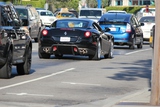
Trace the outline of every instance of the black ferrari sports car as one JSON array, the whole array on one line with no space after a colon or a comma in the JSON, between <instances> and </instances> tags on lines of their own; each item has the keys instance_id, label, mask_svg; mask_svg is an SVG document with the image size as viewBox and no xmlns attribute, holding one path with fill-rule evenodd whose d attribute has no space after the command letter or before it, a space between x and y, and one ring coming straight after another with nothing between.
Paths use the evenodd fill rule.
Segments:
<instances>
[{"instance_id":1,"label":"black ferrari sports car","mask_svg":"<svg viewBox=\"0 0 160 107\"><path fill-rule=\"evenodd\" d=\"M110 34L106 32L110 30L111 29L105 29L105 31L101 29L101 27L95 22L93 20L87 19L69 18L71 19L59 19L52 23L50 27L45 27L42 31L39 40L38 47L39 45L38 50L39 58L46 58L44 59L50 58L50 57L52 54L56 56L54 57L61 58L66 54L71 55L76 55L89 56L89 59L100 60L102 55L105 57L103 58L112 58L113 56L113 36Z\"/></svg>"}]
</instances>

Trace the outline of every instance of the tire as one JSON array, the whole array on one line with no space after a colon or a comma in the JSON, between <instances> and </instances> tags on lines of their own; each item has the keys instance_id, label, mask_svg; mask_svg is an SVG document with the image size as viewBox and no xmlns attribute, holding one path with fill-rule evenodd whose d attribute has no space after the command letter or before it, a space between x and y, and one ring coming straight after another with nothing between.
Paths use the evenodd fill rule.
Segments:
<instances>
[{"instance_id":1,"label":"tire","mask_svg":"<svg viewBox=\"0 0 160 107\"><path fill-rule=\"evenodd\" d=\"M131 49L135 49L135 38L133 38L131 46L130 44L129 47Z\"/></svg>"},{"instance_id":2,"label":"tire","mask_svg":"<svg viewBox=\"0 0 160 107\"><path fill-rule=\"evenodd\" d=\"M96 60L100 60L101 56L101 44L98 40L97 45L97 47L96 52L94 56L92 55L89 56L89 59Z\"/></svg>"},{"instance_id":3,"label":"tire","mask_svg":"<svg viewBox=\"0 0 160 107\"><path fill-rule=\"evenodd\" d=\"M17 73L20 75L29 74L30 72L31 66L32 54L32 50L29 46L28 49L25 54L25 62L21 64L18 64L16 65L17 69Z\"/></svg>"},{"instance_id":4,"label":"tire","mask_svg":"<svg viewBox=\"0 0 160 107\"><path fill-rule=\"evenodd\" d=\"M39 58L42 59L49 59L50 58L50 54L49 54L38 52Z\"/></svg>"},{"instance_id":5,"label":"tire","mask_svg":"<svg viewBox=\"0 0 160 107\"><path fill-rule=\"evenodd\" d=\"M8 55L5 65L1 68L0 69L0 78L8 79L11 78L12 66L12 61L13 55L11 49L8 53Z\"/></svg>"},{"instance_id":6,"label":"tire","mask_svg":"<svg viewBox=\"0 0 160 107\"><path fill-rule=\"evenodd\" d=\"M112 40L111 45L109 51L109 53L104 55L104 58L108 58L112 59L113 57L114 44Z\"/></svg>"},{"instance_id":7,"label":"tire","mask_svg":"<svg viewBox=\"0 0 160 107\"><path fill-rule=\"evenodd\" d=\"M34 41L37 42L38 42L38 38L34 38Z\"/></svg>"},{"instance_id":8,"label":"tire","mask_svg":"<svg viewBox=\"0 0 160 107\"><path fill-rule=\"evenodd\" d=\"M143 47L143 38L142 40L137 46L138 49L142 49Z\"/></svg>"}]
</instances>

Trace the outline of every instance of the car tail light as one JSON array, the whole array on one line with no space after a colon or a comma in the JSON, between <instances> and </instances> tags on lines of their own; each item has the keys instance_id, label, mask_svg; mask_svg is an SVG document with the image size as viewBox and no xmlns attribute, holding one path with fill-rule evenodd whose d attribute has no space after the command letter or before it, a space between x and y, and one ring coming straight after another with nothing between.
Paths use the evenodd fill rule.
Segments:
<instances>
[{"instance_id":1,"label":"car tail light","mask_svg":"<svg viewBox=\"0 0 160 107\"><path fill-rule=\"evenodd\" d=\"M45 28L42 32L43 36L45 36L49 33L48 32Z\"/></svg>"},{"instance_id":2,"label":"car tail light","mask_svg":"<svg viewBox=\"0 0 160 107\"><path fill-rule=\"evenodd\" d=\"M89 37L91 36L91 32L87 31L86 31L84 35L84 36L88 38Z\"/></svg>"},{"instance_id":3,"label":"car tail light","mask_svg":"<svg viewBox=\"0 0 160 107\"><path fill-rule=\"evenodd\" d=\"M75 47L73 48L74 52L78 52L78 49Z\"/></svg>"},{"instance_id":4,"label":"car tail light","mask_svg":"<svg viewBox=\"0 0 160 107\"><path fill-rule=\"evenodd\" d=\"M129 33L131 32L131 25L127 23L126 28L126 32Z\"/></svg>"},{"instance_id":5,"label":"car tail light","mask_svg":"<svg viewBox=\"0 0 160 107\"><path fill-rule=\"evenodd\" d=\"M55 45L53 48L53 51L56 51L57 49L57 47Z\"/></svg>"}]
</instances>

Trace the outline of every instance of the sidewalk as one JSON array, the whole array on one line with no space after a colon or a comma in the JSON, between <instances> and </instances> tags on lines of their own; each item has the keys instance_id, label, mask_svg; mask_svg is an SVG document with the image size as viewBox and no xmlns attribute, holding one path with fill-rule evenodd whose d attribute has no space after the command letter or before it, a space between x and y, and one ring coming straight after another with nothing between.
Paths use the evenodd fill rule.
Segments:
<instances>
[{"instance_id":1,"label":"sidewalk","mask_svg":"<svg viewBox=\"0 0 160 107\"><path fill-rule=\"evenodd\" d=\"M110 107L160 107L160 106L151 106L150 103L150 97L151 91L149 89L145 89L143 90L138 92L131 95L125 96L125 97L120 99L120 100L114 105ZM108 106L103 106L106 107Z\"/></svg>"}]
</instances>

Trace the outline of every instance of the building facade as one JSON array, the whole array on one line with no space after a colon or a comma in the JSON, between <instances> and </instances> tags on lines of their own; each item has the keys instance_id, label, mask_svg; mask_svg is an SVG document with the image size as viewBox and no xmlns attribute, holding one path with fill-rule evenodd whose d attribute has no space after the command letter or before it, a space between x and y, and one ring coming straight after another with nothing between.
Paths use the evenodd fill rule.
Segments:
<instances>
[{"instance_id":1,"label":"building facade","mask_svg":"<svg viewBox=\"0 0 160 107\"><path fill-rule=\"evenodd\" d=\"M112 6L125 6L138 5L154 5L154 1L156 0L112 0L111 5Z\"/></svg>"}]
</instances>

